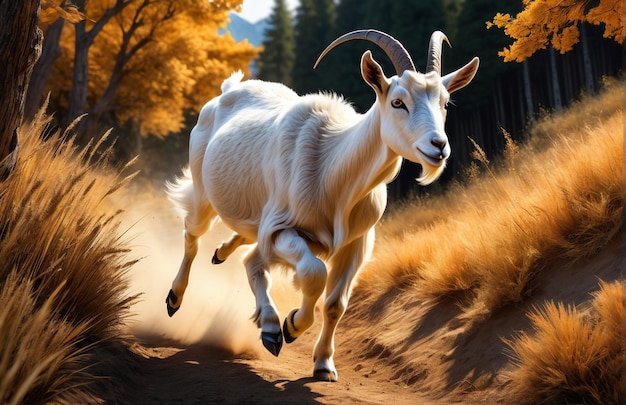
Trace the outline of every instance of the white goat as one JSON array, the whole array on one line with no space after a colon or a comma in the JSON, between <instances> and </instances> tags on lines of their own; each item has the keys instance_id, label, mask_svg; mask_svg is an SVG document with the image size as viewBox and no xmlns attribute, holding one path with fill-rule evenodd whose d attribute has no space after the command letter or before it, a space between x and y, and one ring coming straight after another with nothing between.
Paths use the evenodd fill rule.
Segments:
<instances>
[{"instance_id":1,"label":"white goat","mask_svg":"<svg viewBox=\"0 0 626 405\"><path fill-rule=\"evenodd\" d=\"M374 240L374 226L381 217L387 203L386 184L397 175L403 157L422 165L421 184L429 184L440 175L450 154L444 125L449 94L469 84L479 66L478 57L457 71L441 77L440 68L441 46L446 37L442 32L433 32L429 47L429 61L425 75L417 72L409 55L399 42L387 34L373 30L360 30L346 34L332 42L321 55L315 65L335 46L349 40L364 39L379 45L393 62L397 75L388 79L368 50L361 58L361 74L378 98L366 114L359 114L339 96L324 94L298 95L281 84L252 80L241 82L242 73L235 73L222 84L222 95L211 100L203 108L190 137L189 171L170 188L170 197L185 213L185 255L166 301L170 317L179 309L187 285L191 264L198 250L198 240L217 216L236 233L216 250L212 263L220 263L240 245L258 242L244 260L250 285L256 299L254 319L261 330L261 342L274 355L278 356L284 340L291 343L313 324L315 305L324 290L323 327L314 350L314 378L335 381L339 378L333 361L335 328L347 307L352 280L370 255ZM295 268L295 279L303 294L301 307L292 310L281 325L278 312L269 294L270 282L269 270L274 264Z\"/></svg>"}]
</instances>

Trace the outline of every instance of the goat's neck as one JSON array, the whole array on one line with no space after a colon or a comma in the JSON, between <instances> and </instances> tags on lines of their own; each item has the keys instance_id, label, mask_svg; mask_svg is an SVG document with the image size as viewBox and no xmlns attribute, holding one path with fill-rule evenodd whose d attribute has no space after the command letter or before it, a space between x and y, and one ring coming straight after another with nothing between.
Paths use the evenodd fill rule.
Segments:
<instances>
[{"instance_id":1,"label":"goat's neck","mask_svg":"<svg viewBox=\"0 0 626 405\"><path fill-rule=\"evenodd\" d=\"M397 174L400 168L401 158L390 149L383 141L380 135L380 113L376 103L361 118L351 126L345 129L343 136L333 137L336 142L327 156L332 160L326 165L327 171L324 177L330 182L328 191L334 195L346 200L342 203L358 202L366 196L375 188L381 184L390 182Z\"/></svg>"},{"instance_id":2,"label":"goat's neck","mask_svg":"<svg viewBox=\"0 0 626 405\"><path fill-rule=\"evenodd\" d=\"M351 126L345 129L341 135L332 138L335 142L332 146L330 154L325 155L330 159L324 167L326 168L324 186L327 196L333 196L330 200L335 202L332 240L333 250L337 249L345 243L347 239L357 236L352 228L352 212L358 207L359 216L357 228L366 231L378 221L386 206L386 188L377 187L392 180L397 174L400 168L401 158L390 149L382 140L380 134L380 118L378 109L375 105L355 123Z\"/></svg>"},{"instance_id":3,"label":"goat's neck","mask_svg":"<svg viewBox=\"0 0 626 405\"><path fill-rule=\"evenodd\" d=\"M298 207L297 212L303 215L294 221L305 230L317 230L316 239L331 252L336 251L349 239L368 231L376 222L384 210L386 203L386 189L379 186L393 179L399 170L401 159L387 147L380 137L380 116L376 105L366 113L355 118L351 123L321 137L315 169L317 176L316 190L308 190L309 182L304 181L293 184L290 190L290 203ZM352 215L355 210L360 211L358 230L351 227ZM305 170L304 175L310 175L311 170L306 171L304 165L295 170ZM310 212L325 213L321 216L311 216Z\"/></svg>"}]
</instances>

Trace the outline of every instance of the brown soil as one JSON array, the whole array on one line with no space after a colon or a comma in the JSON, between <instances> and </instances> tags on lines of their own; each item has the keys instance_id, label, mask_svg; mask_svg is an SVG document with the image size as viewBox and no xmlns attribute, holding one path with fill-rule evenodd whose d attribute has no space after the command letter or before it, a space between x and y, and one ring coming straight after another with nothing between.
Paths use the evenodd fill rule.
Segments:
<instances>
[{"instance_id":1,"label":"brown soil","mask_svg":"<svg viewBox=\"0 0 626 405\"><path fill-rule=\"evenodd\" d=\"M405 385L393 382L387 370L375 367L366 362L354 363L344 347L336 357L336 363L340 373L340 381L335 383L317 381L310 377L312 362L309 354L314 340L313 333L308 333L298 341L284 348L277 359L268 353L235 355L211 346L200 344L182 345L169 341L152 338L145 338L131 348L136 355L132 361L133 367L129 369L113 398L107 398L112 402L126 404L210 404L214 403L227 404L381 404L391 400L396 404L430 403Z\"/></svg>"}]
</instances>

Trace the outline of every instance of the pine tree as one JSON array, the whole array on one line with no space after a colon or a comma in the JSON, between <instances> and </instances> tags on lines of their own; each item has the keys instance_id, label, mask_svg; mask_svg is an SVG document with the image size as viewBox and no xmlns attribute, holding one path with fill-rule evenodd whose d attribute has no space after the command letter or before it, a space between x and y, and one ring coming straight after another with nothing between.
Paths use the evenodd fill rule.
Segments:
<instances>
[{"instance_id":1,"label":"pine tree","mask_svg":"<svg viewBox=\"0 0 626 405\"><path fill-rule=\"evenodd\" d=\"M365 41L351 41L341 45L338 49L333 51L326 56L324 61L316 68L330 79L328 89L342 95L352 103L358 111L364 112L373 104L375 95L363 80L360 71L360 62L362 54L368 49L374 50L375 46ZM367 10L362 4L364 0L342 0L337 7L337 15L334 38L355 30L371 28L365 22Z\"/></svg>"},{"instance_id":2,"label":"pine tree","mask_svg":"<svg viewBox=\"0 0 626 405\"><path fill-rule=\"evenodd\" d=\"M457 22L457 34L449 39L454 47L454 52L447 52L450 62L445 65L451 68L457 68L468 62L473 56L479 56L481 64L479 72L473 80L472 91L455 94L455 98L461 99L458 104L464 106L483 106L491 101L491 93L497 77L513 67L502 63L495 50L501 49L509 41L505 35L498 30L487 30L485 24L492 16L496 10L501 10L504 6L501 0L471 0L463 3ZM519 5L508 5L506 10L511 12L519 9Z\"/></svg>"},{"instance_id":3,"label":"pine tree","mask_svg":"<svg viewBox=\"0 0 626 405\"><path fill-rule=\"evenodd\" d=\"M328 89L329 81L326 75L322 74L320 70L314 70L313 66L318 56L333 39L335 18L335 5L333 0L302 0L297 10L295 30L296 54L292 76L292 86L300 94L315 92L321 90Z\"/></svg>"},{"instance_id":4,"label":"pine tree","mask_svg":"<svg viewBox=\"0 0 626 405\"><path fill-rule=\"evenodd\" d=\"M380 1L372 0L367 0L366 6L365 25L369 28L376 29L387 33L395 37L402 42L402 39L397 36L395 24L392 20L395 18L393 2L392 0L384 0ZM374 58L382 67L386 75L390 76L394 74L393 67L385 54L375 46L370 45L366 48L371 50Z\"/></svg>"},{"instance_id":5,"label":"pine tree","mask_svg":"<svg viewBox=\"0 0 626 405\"><path fill-rule=\"evenodd\" d=\"M259 70L258 77L263 80L278 82L291 86L291 77L295 56L295 39L291 16L286 4L285 0L275 0L274 6L271 14L269 18L269 27L266 31L265 36L266 37L263 43L264 49L259 58L258 62Z\"/></svg>"},{"instance_id":6,"label":"pine tree","mask_svg":"<svg viewBox=\"0 0 626 405\"><path fill-rule=\"evenodd\" d=\"M387 0L383 0L379 1L375 0L367 0L365 4L366 11L365 14L365 23L368 28L372 28L387 32L393 30L394 23L393 20L394 15L391 15L393 1Z\"/></svg>"},{"instance_id":7,"label":"pine tree","mask_svg":"<svg viewBox=\"0 0 626 405\"><path fill-rule=\"evenodd\" d=\"M427 61L427 48L432 32L437 30L447 32L443 0L434 0L426 2L422 0L412 0L404 2L393 2L391 7L393 15L394 26L392 34L402 43L411 55L417 70L422 72L425 70ZM444 54L448 53L445 49Z\"/></svg>"}]
</instances>

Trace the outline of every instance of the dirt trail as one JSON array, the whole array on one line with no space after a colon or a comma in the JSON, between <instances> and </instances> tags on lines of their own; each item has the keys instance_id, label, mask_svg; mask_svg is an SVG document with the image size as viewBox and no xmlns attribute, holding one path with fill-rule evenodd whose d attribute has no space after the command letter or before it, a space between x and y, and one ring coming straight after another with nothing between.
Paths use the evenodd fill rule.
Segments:
<instances>
[{"instance_id":1,"label":"dirt trail","mask_svg":"<svg viewBox=\"0 0 626 405\"><path fill-rule=\"evenodd\" d=\"M171 404L175 403L186 404L319 404L383 404L391 400L394 404L426 404L430 403L412 389L393 382L389 373L366 362L354 363L350 358L348 345L344 345L335 358L340 375L340 381L335 383L317 381L311 377L312 363L310 354L317 332L309 331L293 344L284 346L278 359L265 352L235 355L215 347L199 343L188 346L153 337L144 337L132 348L139 356L125 381L127 388L116 395L115 403Z\"/></svg>"}]
</instances>

